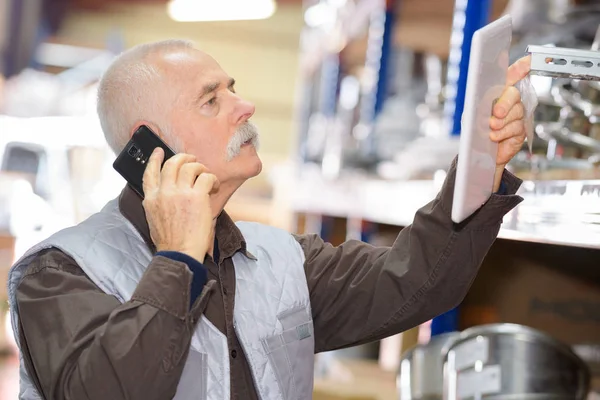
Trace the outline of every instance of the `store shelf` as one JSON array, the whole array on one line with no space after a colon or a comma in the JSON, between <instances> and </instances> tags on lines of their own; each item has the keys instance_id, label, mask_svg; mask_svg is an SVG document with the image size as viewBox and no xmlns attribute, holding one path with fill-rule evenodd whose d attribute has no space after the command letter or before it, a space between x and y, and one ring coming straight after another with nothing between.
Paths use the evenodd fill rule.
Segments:
<instances>
[{"instance_id":1,"label":"store shelf","mask_svg":"<svg viewBox=\"0 0 600 400\"><path fill-rule=\"evenodd\" d=\"M525 198L522 203L505 216L499 238L522 241L600 249L600 180L592 181L525 181L518 194ZM295 181L295 189L291 197L291 207L294 212L350 218L358 218L372 222L404 227L411 224L418 209L434 199L442 182L420 181L390 182L361 176L347 177L333 181L327 181L314 174L307 173L300 179Z\"/></svg>"}]
</instances>

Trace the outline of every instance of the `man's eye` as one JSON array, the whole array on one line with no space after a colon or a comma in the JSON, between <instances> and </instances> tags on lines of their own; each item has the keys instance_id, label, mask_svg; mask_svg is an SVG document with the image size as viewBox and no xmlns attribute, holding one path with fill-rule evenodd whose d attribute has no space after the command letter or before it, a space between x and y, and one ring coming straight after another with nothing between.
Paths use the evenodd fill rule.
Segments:
<instances>
[{"instance_id":1,"label":"man's eye","mask_svg":"<svg viewBox=\"0 0 600 400\"><path fill-rule=\"evenodd\" d=\"M206 104L211 105L211 106L216 104L216 97L211 98L209 101L208 100Z\"/></svg>"}]
</instances>

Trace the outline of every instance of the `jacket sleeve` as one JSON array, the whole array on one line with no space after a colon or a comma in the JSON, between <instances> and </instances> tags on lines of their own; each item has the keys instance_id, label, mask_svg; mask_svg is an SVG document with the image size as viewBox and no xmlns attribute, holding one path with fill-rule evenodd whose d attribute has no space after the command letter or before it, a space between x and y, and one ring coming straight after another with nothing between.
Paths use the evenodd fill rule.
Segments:
<instances>
[{"instance_id":1,"label":"jacket sleeve","mask_svg":"<svg viewBox=\"0 0 600 400\"><path fill-rule=\"evenodd\" d=\"M129 301L122 304L114 297L103 292L90 280L71 258L59 251L53 249L39 255L28 267L26 274L17 290L17 304L20 322L19 339L27 371L46 399L90 400L95 399L166 399L174 396L188 353L193 330L204 309L214 282L209 282L190 310L190 291L193 275L185 263L160 256L154 257Z\"/></svg>"},{"instance_id":2,"label":"jacket sleeve","mask_svg":"<svg viewBox=\"0 0 600 400\"><path fill-rule=\"evenodd\" d=\"M352 346L380 339L412 328L458 305L464 298L484 258L497 236L504 215L523 199L515 194L522 182L506 170L502 179L506 195L494 194L483 206L466 221L458 225L452 222L451 215L456 161L450 169L444 185L436 198L417 212L412 225L402 230L391 247L376 247L359 241L349 240L337 247L325 242L316 235L296 235L306 257L305 270L309 287L314 322L316 351L321 352Z\"/></svg>"}]
</instances>

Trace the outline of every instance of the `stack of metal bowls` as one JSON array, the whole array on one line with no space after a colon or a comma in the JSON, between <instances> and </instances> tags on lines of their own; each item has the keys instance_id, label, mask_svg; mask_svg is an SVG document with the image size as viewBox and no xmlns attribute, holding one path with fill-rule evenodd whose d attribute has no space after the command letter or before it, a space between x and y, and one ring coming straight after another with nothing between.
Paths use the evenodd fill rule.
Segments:
<instances>
[{"instance_id":1,"label":"stack of metal bowls","mask_svg":"<svg viewBox=\"0 0 600 400\"><path fill-rule=\"evenodd\" d=\"M525 326L513 324L493 324L474 327L463 331L460 336L444 349L444 400L469 400L473 399L514 400L584 400L588 393L590 381L589 370L583 361L572 351L570 347L539 331Z\"/></svg>"},{"instance_id":2,"label":"stack of metal bowls","mask_svg":"<svg viewBox=\"0 0 600 400\"><path fill-rule=\"evenodd\" d=\"M540 331L521 325L503 323L477 326L458 333L452 333L433 337L428 345L419 345L403 354L397 380L399 400L585 400L590 387L590 372L585 363L565 344Z\"/></svg>"}]
</instances>

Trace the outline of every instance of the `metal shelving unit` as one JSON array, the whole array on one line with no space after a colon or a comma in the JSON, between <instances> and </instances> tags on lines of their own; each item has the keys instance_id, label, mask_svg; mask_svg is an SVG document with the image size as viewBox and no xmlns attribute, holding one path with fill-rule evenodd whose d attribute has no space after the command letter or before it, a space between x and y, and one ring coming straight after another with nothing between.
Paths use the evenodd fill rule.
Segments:
<instances>
[{"instance_id":1,"label":"metal shelving unit","mask_svg":"<svg viewBox=\"0 0 600 400\"><path fill-rule=\"evenodd\" d=\"M296 175L286 178L294 181L294 190L290 195L294 212L305 217L305 231L320 233L322 238L335 244L342 238L334 233L336 226L346 223L345 239L359 239L370 243L376 234L381 238L411 224L417 211L435 198L441 188L442 181L436 180L385 180L364 169L341 168L334 176L326 174L317 160L308 165L304 146L310 119L317 113L329 121L321 127L335 128L324 132L336 135L335 129L344 70L339 51L331 42L343 43L356 36L365 24L369 24L366 61L363 68L371 78L362 88L358 124L366 132L360 145L363 156L368 156L373 147L372 126L383 105L390 76L390 63L395 15L394 8L402 0L362 0L350 1L323 0L319 2L357 3L354 12L345 14L332 40L325 40L317 48L316 53L307 55L301 72L306 80L318 75L320 85L308 84L301 89L307 99L312 99L318 106L312 108L301 99L302 112L300 124L300 159L305 163ZM498 244L497 249L513 241L545 244L557 246L551 250L589 254L581 249L600 249L600 180L566 180L562 181L524 181L518 193L525 200L504 217L498 237L507 241ZM470 51L471 39L476 30L488 23L492 10L492 0L455 0L444 96L444 116L449 137L460 135ZM460 314L468 316L467 302L431 320L431 336L461 329ZM356 12L361 7L370 12ZM515 256L511 253L505 257L509 260ZM497 261L499 254L490 258ZM315 4L314 0L306 3Z\"/></svg>"},{"instance_id":2,"label":"metal shelving unit","mask_svg":"<svg viewBox=\"0 0 600 400\"><path fill-rule=\"evenodd\" d=\"M582 181L525 181L518 194L525 200L505 217L498 237L504 239L565 246L600 249L600 180ZM347 177L333 182L325 180L316 173L307 173L300 179L295 181L296 190L292 205L295 212L338 217L355 220L360 219L374 223L404 227L411 224L417 210L435 197L440 186L433 181L418 181L392 182L362 177Z\"/></svg>"},{"instance_id":3,"label":"metal shelving unit","mask_svg":"<svg viewBox=\"0 0 600 400\"><path fill-rule=\"evenodd\" d=\"M336 28L329 28L334 34L329 40L323 30L321 40L316 40L314 31L309 34L314 38L304 44L320 44L315 52L305 48L301 72L307 81L312 76L319 76L318 86L312 82L304 86L305 99L300 99L300 104L312 95L315 106L312 112L321 114L332 121L336 118L336 111L342 75L339 52L342 48L331 43L346 43L366 30L368 34L367 55L364 68L373 79L361 93L362 98L359 111L359 124L370 126L382 107L386 85L390 78L389 65L395 10L400 0L358 0L345 2L353 6L347 9L338 9ZM327 241L329 231L327 222L318 222L320 216L340 217L348 219L349 237L358 238L362 221L389 225L406 226L411 223L417 210L435 197L439 188L434 181L386 181L370 175L344 171L334 179L328 179L319 171L310 170L293 178L298 188L292 200L294 212L311 214L311 226L320 226ZM525 182L520 193L526 200L505 217L499 237L504 239L588 248L600 248L600 206L599 195L600 181L551 181ZM491 0L457 0L455 4L446 83L445 117L450 120L450 135L460 135L460 119L463 108L471 38L474 32L487 23L490 17ZM300 142L305 139L307 120L311 117L311 109L302 103ZM323 3L344 3L329 0L306 1L307 7ZM369 135L365 136L362 149L367 155L370 149Z\"/></svg>"},{"instance_id":4,"label":"metal shelving unit","mask_svg":"<svg viewBox=\"0 0 600 400\"><path fill-rule=\"evenodd\" d=\"M390 74L390 54L392 45L395 9L399 0L351 0L344 2L332 0L306 0L304 4L307 17L307 25L301 37L301 80L299 90L301 97L298 101L298 158L301 163L309 161L311 157L310 144L311 126L317 118L321 122L317 130L334 131L338 118L337 113L340 106L340 93L343 89L341 65L341 54L345 46L365 33L367 37L367 45L362 75L369 77L360 81L359 99L357 128L364 132L359 142L359 152L365 160L373 157L372 127L377 114L381 111ZM309 227L318 228L325 239L329 239L329 215L336 216L321 208L309 217ZM366 232L359 232L365 218L358 215L348 220L348 230L353 232L352 237L367 237ZM336 153L317 161L322 164L323 170L327 169L331 159L336 159ZM309 13L313 16L318 14L324 20L318 25L310 26ZM334 174L339 173L339 158L337 167L333 167ZM307 212L300 205L296 211L300 213ZM300 199L294 199L294 203L299 205ZM335 14L334 22L330 17ZM302 178L294 176L294 180Z\"/></svg>"}]
</instances>

